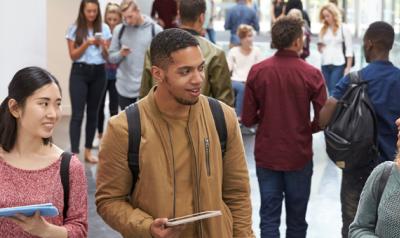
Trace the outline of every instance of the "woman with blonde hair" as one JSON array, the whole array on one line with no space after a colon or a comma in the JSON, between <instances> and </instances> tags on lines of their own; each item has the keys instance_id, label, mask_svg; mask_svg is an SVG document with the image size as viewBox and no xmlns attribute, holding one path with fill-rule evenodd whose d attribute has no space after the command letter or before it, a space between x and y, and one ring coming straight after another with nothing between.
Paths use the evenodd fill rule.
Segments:
<instances>
[{"instance_id":1,"label":"woman with blonde hair","mask_svg":"<svg viewBox=\"0 0 400 238\"><path fill-rule=\"evenodd\" d=\"M400 207L400 155L398 152L395 162L389 161L382 163L373 170L366 183L363 189L355 218L349 229L349 238L368 237L379 237L383 238L390 237L399 237L400 233L400 223L399 219ZM400 117L396 121L396 125L399 130L397 144L398 151L400 148ZM386 184L381 182L386 180Z\"/></svg>"},{"instance_id":2,"label":"woman with blonde hair","mask_svg":"<svg viewBox=\"0 0 400 238\"><path fill-rule=\"evenodd\" d=\"M352 36L349 28L341 22L341 16L338 8L332 3L328 3L321 8L319 16L320 20L323 24L319 34L318 49L321 54L321 58L322 72L326 81L326 85L331 96L337 83L342 77L350 72L353 60L353 55ZM345 46L345 51L342 55L343 49L343 41Z\"/></svg>"}]
</instances>

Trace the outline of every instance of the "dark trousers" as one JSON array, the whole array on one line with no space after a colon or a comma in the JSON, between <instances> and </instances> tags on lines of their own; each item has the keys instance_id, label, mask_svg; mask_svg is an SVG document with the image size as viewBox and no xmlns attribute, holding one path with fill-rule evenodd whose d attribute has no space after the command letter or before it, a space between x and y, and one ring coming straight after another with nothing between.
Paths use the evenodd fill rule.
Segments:
<instances>
[{"instance_id":1,"label":"dark trousers","mask_svg":"<svg viewBox=\"0 0 400 238\"><path fill-rule=\"evenodd\" d=\"M118 94L115 85L116 80L107 80L106 90L105 91L103 95L99 109L98 118L98 126L97 124L98 133L101 134L103 133L105 115L104 111L105 105L105 101L107 92L108 92L109 98L109 108L110 116L114 116L114 115L118 114Z\"/></svg>"},{"instance_id":2,"label":"dark trousers","mask_svg":"<svg viewBox=\"0 0 400 238\"><path fill-rule=\"evenodd\" d=\"M368 167L363 169L357 169L357 171L343 171L341 189L340 195L341 199L342 219L343 224L342 229L342 238L348 238L349 226L353 221L355 217L361 193L366 181L372 170L372 168Z\"/></svg>"},{"instance_id":3,"label":"dark trousers","mask_svg":"<svg viewBox=\"0 0 400 238\"><path fill-rule=\"evenodd\" d=\"M286 238L305 238L308 225L305 218L310 194L311 184L311 179L313 171L313 164L310 160L303 169L296 171L275 171L268 169L257 167L256 170L260 191L261 197L260 220L261 238L279 238L280 236L279 229L283 198L285 199L286 217L286 223L287 227L286 234Z\"/></svg>"},{"instance_id":4,"label":"dark trousers","mask_svg":"<svg viewBox=\"0 0 400 238\"><path fill-rule=\"evenodd\" d=\"M118 98L118 102L121 110L125 110L126 107L136 102L137 100L137 98L130 98L119 95Z\"/></svg>"},{"instance_id":5,"label":"dark trousers","mask_svg":"<svg viewBox=\"0 0 400 238\"><path fill-rule=\"evenodd\" d=\"M81 126L84 114L85 107L86 105L86 124L85 133L86 137L85 142L85 148L92 148L92 144L97 124L99 106L106 86L106 74L104 65L91 65L80 63L73 63L71 71L69 88L72 110L69 132L70 133L71 151L74 153L79 153Z\"/></svg>"}]
</instances>

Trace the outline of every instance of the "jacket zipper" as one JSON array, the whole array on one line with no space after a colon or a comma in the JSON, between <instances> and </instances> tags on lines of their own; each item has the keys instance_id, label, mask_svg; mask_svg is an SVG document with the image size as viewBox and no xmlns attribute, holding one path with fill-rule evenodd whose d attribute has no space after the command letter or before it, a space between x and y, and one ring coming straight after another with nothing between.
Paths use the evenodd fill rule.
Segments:
<instances>
[{"instance_id":1,"label":"jacket zipper","mask_svg":"<svg viewBox=\"0 0 400 238\"><path fill-rule=\"evenodd\" d=\"M200 191L199 187L198 174L198 161L196 156L193 142L192 137L188 126L187 128L187 132L191 146L194 155L195 163L195 176L196 196L197 200L195 203L195 212L200 212L200 197L199 193ZM199 223L199 237L202 238L203 236L202 226L202 222L200 220Z\"/></svg>"},{"instance_id":2,"label":"jacket zipper","mask_svg":"<svg viewBox=\"0 0 400 238\"><path fill-rule=\"evenodd\" d=\"M170 131L170 128L167 122L168 133L171 147L172 154L173 172L173 218L177 217L176 216L176 182L175 167L175 163L174 152L172 144L173 143Z\"/></svg>"},{"instance_id":3,"label":"jacket zipper","mask_svg":"<svg viewBox=\"0 0 400 238\"><path fill-rule=\"evenodd\" d=\"M210 158L209 154L210 150L209 139L207 138L204 139L205 147L205 153L206 159L207 175L209 176L211 175L210 166Z\"/></svg>"}]
</instances>

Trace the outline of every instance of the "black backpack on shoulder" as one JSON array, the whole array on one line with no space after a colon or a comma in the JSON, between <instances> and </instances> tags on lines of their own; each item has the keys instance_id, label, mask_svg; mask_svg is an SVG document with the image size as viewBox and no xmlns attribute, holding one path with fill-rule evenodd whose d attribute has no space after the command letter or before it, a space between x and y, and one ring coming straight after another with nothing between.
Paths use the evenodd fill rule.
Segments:
<instances>
[{"instance_id":1,"label":"black backpack on shoulder","mask_svg":"<svg viewBox=\"0 0 400 238\"><path fill-rule=\"evenodd\" d=\"M338 101L336 109L331 120L325 130L326 151L330 159L340 168L347 171L373 165L376 161L378 156L377 133L377 119L373 107L367 94L367 82L361 79L360 71L350 73L350 83L348 88L341 99Z\"/></svg>"},{"instance_id":2,"label":"black backpack on shoulder","mask_svg":"<svg viewBox=\"0 0 400 238\"><path fill-rule=\"evenodd\" d=\"M125 111L127 117L128 127L128 165L131 171L132 175L132 184L131 193L134 189L140 172L139 163L139 151L141 139L141 132L140 113L138 105L138 101L128 106ZM220 141L222 157L223 158L226 151L227 141L227 131L225 119L221 104L215 98L208 97L208 101L210 106L214 121Z\"/></svg>"}]
</instances>

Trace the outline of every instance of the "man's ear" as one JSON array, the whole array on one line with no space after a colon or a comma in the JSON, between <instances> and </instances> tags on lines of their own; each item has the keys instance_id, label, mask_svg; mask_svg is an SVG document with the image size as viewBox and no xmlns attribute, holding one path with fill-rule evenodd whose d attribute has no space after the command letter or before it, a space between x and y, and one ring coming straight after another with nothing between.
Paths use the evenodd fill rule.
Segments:
<instances>
[{"instance_id":1,"label":"man's ear","mask_svg":"<svg viewBox=\"0 0 400 238\"><path fill-rule=\"evenodd\" d=\"M153 78L158 84L162 83L165 76L165 73L163 69L157 66L152 66L151 69L151 73Z\"/></svg>"},{"instance_id":2,"label":"man's ear","mask_svg":"<svg viewBox=\"0 0 400 238\"><path fill-rule=\"evenodd\" d=\"M20 108L16 100L11 98L12 99L9 99L8 103L8 107L11 114L13 116L16 118L18 118L22 115L21 114Z\"/></svg>"},{"instance_id":3,"label":"man's ear","mask_svg":"<svg viewBox=\"0 0 400 238\"><path fill-rule=\"evenodd\" d=\"M198 19L199 23L202 25L204 25L205 19L205 13L201 13Z\"/></svg>"},{"instance_id":4,"label":"man's ear","mask_svg":"<svg viewBox=\"0 0 400 238\"><path fill-rule=\"evenodd\" d=\"M302 41L303 40L302 37L303 36L296 38L292 44L292 47L299 50L302 49L303 46Z\"/></svg>"},{"instance_id":5,"label":"man's ear","mask_svg":"<svg viewBox=\"0 0 400 238\"><path fill-rule=\"evenodd\" d=\"M366 50L371 50L372 49L374 45L372 41L370 40L366 40L364 47Z\"/></svg>"}]
</instances>

